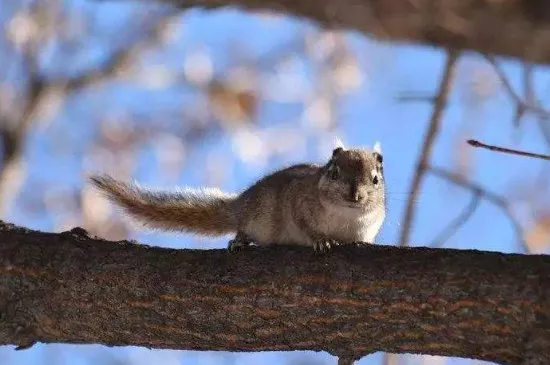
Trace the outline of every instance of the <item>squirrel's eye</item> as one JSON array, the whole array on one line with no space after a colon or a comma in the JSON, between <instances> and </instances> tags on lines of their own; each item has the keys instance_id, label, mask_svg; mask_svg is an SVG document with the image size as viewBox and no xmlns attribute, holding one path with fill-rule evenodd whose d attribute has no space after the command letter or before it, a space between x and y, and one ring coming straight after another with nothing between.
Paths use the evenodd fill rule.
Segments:
<instances>
[{"instance_id":1,"label":"squirrel's eye","mask_svg":"<svg viewBox=\"0 0 550 365\"><path fill-rule=\"evenodd\" d=\"M378 184L379 180L377 175L376 174L373 178L372 182L374 183L372 184L376 184L374 185Z\"/></svg>"},{"instance_id":2,"label":"squirrel's eye","mask_svg":"<svg viewBox=\"0 0 550 365\"><path fill-rule=\"evenodd\" d=\"M339 171L338 167L334 167L331 171L330 175L332 180L337 180L339 176Z\"/></svg>"}]
</instances>

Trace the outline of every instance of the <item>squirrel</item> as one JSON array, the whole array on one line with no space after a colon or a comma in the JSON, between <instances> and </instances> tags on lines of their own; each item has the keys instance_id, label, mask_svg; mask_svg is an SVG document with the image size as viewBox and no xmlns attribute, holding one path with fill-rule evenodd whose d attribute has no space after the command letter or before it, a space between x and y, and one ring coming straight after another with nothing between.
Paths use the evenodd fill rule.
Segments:
<instances>
[{"instance_id":1,"label":"squirrel","mask_svg":"<svg viewBox=\"0 0 550 365\"><path fill-rule=\"evenodd\" d=\"M227 247L232 253L252 244L260 246L271 245L304 245L312 247L316 253L326 252L336 245L362 242L373 243L385 219L386 209L382 151L377 141L372 150L365 148L345 148L340 143L333 149L331 159L325 165L297 164L272 173L262 178L239 194L225 192L212 188L184 188L177 191L158 191L142 188L138 184L119 181L107 175L95 175L90 177L90 182L112 202L122 208L124 212L147 227L169 231L177 231L205 236L219 236L227 234L234 234Z\"/></svg>"}]
</instances>

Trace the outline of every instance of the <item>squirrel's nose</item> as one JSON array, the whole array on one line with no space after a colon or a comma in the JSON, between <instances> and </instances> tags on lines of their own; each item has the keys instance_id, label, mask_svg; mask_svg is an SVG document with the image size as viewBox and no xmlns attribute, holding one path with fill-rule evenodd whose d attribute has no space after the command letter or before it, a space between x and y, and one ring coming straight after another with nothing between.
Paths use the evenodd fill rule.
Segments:
<instances>
[{"instance_id":1,"label":"squirrel's nose","mask_svg":"<svg viewBox=\"0 0 550 365\"><path fill-rule=\"evenodd\" d=\"M357 202L361 201L363 197L360 193L356 192L355 192L351 194L350 193L349 200L352 202Z\"/></svg>"}]
</instances>

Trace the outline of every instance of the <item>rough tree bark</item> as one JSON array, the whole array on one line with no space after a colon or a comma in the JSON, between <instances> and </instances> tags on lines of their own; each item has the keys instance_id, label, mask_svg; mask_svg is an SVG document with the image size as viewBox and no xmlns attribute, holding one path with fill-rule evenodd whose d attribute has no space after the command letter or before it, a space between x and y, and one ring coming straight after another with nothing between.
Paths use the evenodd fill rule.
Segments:
<instances>
[{"instance_id":1,"label":"rough tree bark","mask_svg":"<svg viewBox=\"0 0 550 365\"><path fill-rule=\"evenodd\" d=\"M382 40L417 43L461 50L477 51L485 54L515 57L535 63L550 63L550 1L546 0L127 0L131 2L152 3L170 3L184 9L191 8L200 8L215 9L229 6L249 10L271 10L310 19L325 26L358 31ZM91 0L95 1L118 1L116 0Z\"/></svg>"},{"instance_id":2,"label":"rough tree bark","mask_svg":"<svg viewBox=\"0 0 550 365\"><path fill-rule=\"evenodd\" d=\"M55 343L97 343L111 346L132 345L170 349L242 351L291 350L327 351L335 355L358 358L378 350L396 353L418 353L480 359L505 364L550 364L550 256L506 254L475 251L381 246L367 247L340 247L322 257L305 248L254 248L235 254L220 250L179 250L145 246L125 241L111 242L88 237L81 228L59 234L38 232L3 224L0 229L0 344L14 344L26 348L36 342Z\"/></svg>"}]
</instances>

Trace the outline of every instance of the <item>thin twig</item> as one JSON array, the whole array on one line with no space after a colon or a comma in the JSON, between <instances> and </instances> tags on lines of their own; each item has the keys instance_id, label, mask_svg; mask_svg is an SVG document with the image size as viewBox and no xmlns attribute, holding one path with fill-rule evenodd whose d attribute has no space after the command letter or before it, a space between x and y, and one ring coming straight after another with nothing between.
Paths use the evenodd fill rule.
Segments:
<instances>
[{"instance_id":1,"label":"thin twig","mask_svg":"<svg viewBox=\"0 0 550 365\"><path fill-rule=\"evenodd\" d=\"M469 204L464 208L460 215L459 215L445 228L439 233L433 241L430 247L438 248L443 246L465 223L469 220L476 210L479 205L480 201L480 195L478 191L473 191L473 194Z\"/></svg>"},{"instance_id":2,"label":"thin twig","mask_svg":"<svg viewBox=\"0 0 550 365\"><path fill-rule=\"evenodd\" d=\"M524 93L526 101L533 104L537 103L536 97L534 92L533 83L533 75L534 65L526 60L523 64L523 83Z\"/></svg>"},{"instance_id":3,"label":"thin twig","mask_svg":"<svg viewBox=\"0 0 550 365\"><path fill-rule=\"evenodd\" d=\"M436 102L437 98L436 96L431 95L409 94L405 94L405 93L396 97L395 100L398 102L429 102L431 103Z\"/></svg>"},{"instance_id":4,"label":"thin twig","mask_svg":"<svg viewBox=\"0 0 550 365\"><path fill-rule=\"evenodd\" d=\"M416 166L416 171L412 181L407 205L402 223L403 225L399 242L399 246L407 246L408 244L410 233L414 218L414 202L418 194L423 177L430 157L434 142L438 133L443 113L447 102L449 91L451 87L455 65L459 57L459 51L449 50L447 58L439 88L433 109L433 111L427 132L423 144L419 160Z\"/></svg>"},{"instance_id":5,"label":"thin twig","mask_svg":"<svg viewBox=\"0 0 550 365\"><path fill-rule=\"evenodd\" d=\"M537 99L534 91L533 72L533 65L528 62L524 62L524 71L523 75L524 79L524 84L526 99L531 103L535 105L540 105L540 103ZM550 145L550 126L549 122L550 118L550 112L546 111L548 112L544 114L539 114L537 120L539 129L547 144Z\"/></svg>"},{"instance_id":6,"label":"thin twig","mask_svg":"<svg viewBox=\"0 0 550 365\"><path fill-rule=\"evenodd\" d=\"M547 144L550 145L550 130L548 122L550 118L550 113L547 109L543 109L540 105L540 102L537 98L534 90L533 73L534 67L532 63L524 61L523 66L523 83L525 98L528 104L540 106L541 108L546 113L539 113L537 120L538 126Z\"/></svg>"},{"instance_id":7,"label":"thin twig","mask_svg":"<svg viewBox=\"0 0 550 365\"><path fill-rule=\"evenodd\" d=\"M548 120L550 120L550 111L540 105L540 104L536 97L533 87L532 75L533 71L533 65L530 63L525 63L523 71L523 85L525 96L524 100L513 88L506 75L492 56L485 55L485 57L493 67L496 73L510 97L516 102L516 111L514 117L514 126L519 127L520 119L529 111L535 114L538 118L538 124L542 134L548 144L550 145L550 128L548 128Z\"/></svg>"},{"instance_id":8,"label":"thin twig","mask_svg":"<svg viewBox=\"0 0 550 365\"><path fill-rule=\"evenodd\" d=\"M548 155L534 153L528 152L496 146L483 143L476 140L468 140L467 143L474 147L477 147L487 149L493 151L501 152L509 154L517 155L548 160L550 160L550 156Z\"/></svg>"},{"instance_id":9,"label":"thin twig","mask_svg":"<svg viewBox=\"0 0 550 365\"><path fill-rule=\"evenodd\" d=\"M469 181L464 180L464 178L457 174L434 166L429 167L429 172L454 184L470 190L495 206L501 209L509 219L513 227L517 241L526 253L530 251L523 237L523 230L519 223L513 214L508 201L502 197L485 189L479 185Z\"/></svg>"},{"instance_id":10,"label":"thin twig","mask_svg":"<svg viewBox=\"0 0 550 365\"><path fill-rule=\"evenodd\" d=\"M534 100L525 100L514 90L509 81L506 75L496 61L493 56L484 56L488 61L494 68L495 72L499 78L503 85L506 90L512 99L517 103L519 107L532 112L541 116L550 116L550 112L539 105L538 106Z\"/></svg>"}]
</instances>

